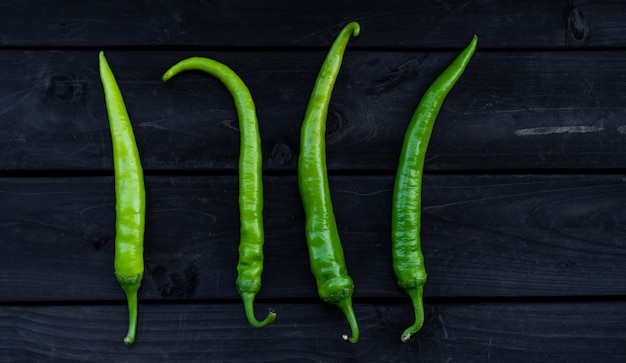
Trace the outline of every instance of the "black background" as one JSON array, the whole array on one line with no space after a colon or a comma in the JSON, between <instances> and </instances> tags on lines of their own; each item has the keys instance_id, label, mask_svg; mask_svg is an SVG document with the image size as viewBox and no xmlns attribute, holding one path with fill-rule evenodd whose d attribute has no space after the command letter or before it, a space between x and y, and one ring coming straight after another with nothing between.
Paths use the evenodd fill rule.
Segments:
<instances>
[{"instance_id":1,"label":"black background","mask_svg":"<svg viewBox=\"0 0 626 363\"><path fill-rule=\"evenodd\" d=\"M68 1L45 2L25 0L0 3L0 361L153 362L461 362L480 361L531 362L623 361L626 357L626 175L626 5L619 1L313 1L112 1L93 4ZM329 110L327 148L330 186L348 269L356 284L354 304L362 336L355 346L341 341L349 326L338 309L319 300L309 268L296 173L300 125L318 70L334 37L349 20L361 23L361 35L349 42ZM426 159L423 194L422 238L428 276L425 294L426 315L423 330L405 345L399 335L413 320L409 298L396 285L390 254L390 203L396 164L406 126L425 89L475 35L480 36L476 54L444 104L434 129ZM238 122L231 96L216 79L201 73L185 73L163 84L160 75L172 65L187 56L207 56L231 66L249 86L257 107L263 148L266 252L263 286L255 307L259 318L270 308L277 312L277 321L263 330L248 326L235 285L239 229L237 197ZM98 68L98 51L104 50L121 87L134 128L146 175L147 203L145 251L146 272L139 296L139 322L136 343L128 348L122 342L128 322L125 298L113 275L115 219L111 143Z\"/></svg>"}]
</instances>

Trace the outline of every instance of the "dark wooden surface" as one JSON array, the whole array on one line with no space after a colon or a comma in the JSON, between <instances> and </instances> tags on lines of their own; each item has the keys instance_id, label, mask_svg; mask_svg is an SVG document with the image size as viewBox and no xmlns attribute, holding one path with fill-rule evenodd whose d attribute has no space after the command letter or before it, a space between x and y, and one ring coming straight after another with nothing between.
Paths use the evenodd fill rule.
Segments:
<instances>
[{"instance_id":1,"label":"dark wooden surface","mask_svg":"<svg viewBox=\"0 0 626 363\"><path fill-rule=\"evenodd\" d=\"M91 4L66 1L46 2L0 0L0 351L0 362L66 361L87 362L577 362L623 362L626 358L626 39L626 4L620 1L364 1L360 2L230 1L120 1ZM331 103L327 138L331 191L348 267L356 285L355 308L361 327L361 340L354 346L340 340L349 327L338 309L318 299L309 267L296 174L300 127L310 92L327 49L340 28L351 19L361 22L362 35L350 41ZM412 318L409 299L396 285L390 258L390 204L396 162L407 123L425 89L475 33L480 37L476 55L442 107L428 150L423 196L423 247L429 279L425 289L426 320L422 331L405 345L398 338ZM161 74L179 59L194 55L211 57L231 66L248 85L257 104L263 148L265 206L266 258L263 286L256 305L259 316L271 307L279 316L268 328L254 329L247 324L235 286L238 239L237 168L239 133L233 101L222 85L210 76L190 72L163 84ZM114 195L110 137L97 66L99 49L105 51L125 97L146 172L147 202L146 273L140 293L138 337L132 348L121 343L128 323L124 296L113 275Z\"/></svg>"}]
</instances>

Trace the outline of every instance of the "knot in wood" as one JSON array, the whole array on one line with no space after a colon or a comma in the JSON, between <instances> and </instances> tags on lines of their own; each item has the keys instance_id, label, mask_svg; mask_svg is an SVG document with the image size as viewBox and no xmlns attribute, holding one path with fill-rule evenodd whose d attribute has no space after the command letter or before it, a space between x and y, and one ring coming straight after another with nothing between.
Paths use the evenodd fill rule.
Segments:
<instances>
[{"instance_id":1,"label":"knot in wood","mask_svg":"<svg viewBox=\"0 0 626 363\"><path fill-rule=\"evenodd\" d=\"M74 74L67 73L63 74L58 74L50 76L47 86L47 93L56 100L63 102L71 103L79 101L83 102L86 92L86 88L82 79Z\"/></svg>"},{"instance_id":2,"label":"knot in wood","mask_svg":"<svg viewBox=\"0 0 626 363\"><path fill-rule=\"evenodd\" d=\"M573 7L570 11L568 18L568 27L567 31L570 37L579 42L582 42L587 36L589 32L589 28L588 24L585 19L584 15L581 9L577 7Z\"/></svg>"}]
</instances>

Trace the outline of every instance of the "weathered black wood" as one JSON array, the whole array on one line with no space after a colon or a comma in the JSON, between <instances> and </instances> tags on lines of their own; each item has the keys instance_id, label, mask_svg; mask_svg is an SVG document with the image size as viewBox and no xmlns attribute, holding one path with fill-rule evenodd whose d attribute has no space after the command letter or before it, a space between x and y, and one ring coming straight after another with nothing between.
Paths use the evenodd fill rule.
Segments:
<instances>
[{"instance_id":1,"label":"weathered black wood","mask_svg":"<svg viewBox=\"0 0 626 363\"><path fill-rule=\"evenodd\" d=\"M199 1L183 4L171 0L144 2L113 1L89 5L68 1L59 1L49 4L33 1L22 1L16 6L5 2L0 13L0 45L8 47L147 46L301 47L306 46L326 46L331 42L339 28L349 21L356 20L362 24L363 32L356 46L369 47L419 47L440 48L460 46L468 35L476 33L482 37L484 46L491 48L616 47L626 45L624 33L626 14L621 1L552 1L532 0L521 2L512 0L479 2L425 0L420 2L401 0L378 2L363 2L349 6L330 0L306 3L281 0L265 1L261 4L254 1Z\"/></svg>"},{"instance_id":2,"label":"weathered black wood","mask_svg":"<svg viewBox=\"0 0 626 363\"><path fill-rule=\"evenodd\" d=\"M622 171L626 162L625 116L626 6L620 1L439 1L435 0L344 3L333 1L119 1L88 4L26 0L0 3L0 362L62 361L403 362L493 361L506 362L623 362L626 358L625 180ZM327 139L331 189L348 268L356 284L355 307L363 334L355 347L340 341L348 326L339 309L318 299L309 267L295 170L301 122L311 89L329 45L341 27L351 19L361 22L362 35L350 41L331 103ZM428 280L425 291L426 319L424 328L409 345L399 343L399 334L413 319L408 297L398 288L391 269L389 215L394 172L407 122L426 88L476 32L480 39L477 54L443 106L428 149L424 182L422 233ZM250 87L258 107L265 175L266 266L256 308L258 315L272 307L279 315L275 323L261 331L248 326L234 285L238 243L237 164L239 136L234 104L223 86L207 75L183 74L164 85L160 75L176 61L191 55L210 56L232 67ZM125 299L113 276L114 198L110 139L97 67L97 52L105 49L128 104L147 177L148 203L146 245L146 274L140 293L139 333L135 347L122 345L127 322Z\"/></svg>"},{"instance_id":3,"label":"weathered black wood","mask_svg":"<svg viewBox=\"0 0 626 363\"><path fill-rule=\"evenodd\" d=\"M626 52L479 52L446 101L435 126L426 161L426 171L465 170L612 169L626 166L626 132L623 96L626 86L623 66L626 62ZM112 52L108 58L117 76L136 130L137 141L146 170L235 170L238 157L238 124L232 99L223 86L212 77L199 73L183 74L165 84L159 80L163 72L178 60L191 55L211 56L233 67L248 84L257 104L265 170L295 170L299 148L299 133L303 116L324 52L198 52ZM112 170L110 138L98 72L96 50L80 52L30 51L0 51L1 86L0 91L0 169L16 171L31 170ZM331 103L328 130L328 162L330 170L369 170L391 173L395 170L403 136L413 111L426 88L458 52L376 52L348 51Z\"/></svg>"},{"instance_id":4,"label":"weathered black wood","mask_svg":"<svg viewBox=\"0 0 626 363\"><path fill-rule=\"evenodd\" d=\"M622 176L544 176L428 175L424 181L423 208L423 246L429 278L425 294L430 297L603 296L626 295L625 234L622 221L626 218L626 187ZM77 301L120 300L123 296L113 276L114 197L112 177L90 178L47 178L5 179L0 181L4 209L0 209L0 279L4 288L0 290L0 301ZM234 286L239 232L236 176L209 176L187 177L147 177L146 275L139 297L146 300L239 299ZM334 205L349 271L355 281L357 298L403 297L391 269L390 246L390 207L393 178L385 176L330 177ZM304 231L304 220L295 177L265 177L265 204L266 256L261 299L304 298L317 299L315 286L309 270Z\"/></svg>"},{"instance_id":5,"label":"weathered black wood","mask_svg":"<svg viewBox=\"0 0 626 363\"><path fill-rule=\"evenodd\" d=\"M144 362L164 361L173 362L266 362L287 361L310 362L443 362L447 361L580 362L597 359L604 362L617 362L626 358L623 342L626 337L626 311L624 302L571 302L567 303L519 303L499 304L479 303L457 304L426 304L426 319L424 329L408 343L401 343L398 337L412 316L406 307L390 304L354 304L362 332L360 342L351 346L340 339L348 327L338 310L327 304L279 304L276 322L261 330L248 326L238 305L228 304L141 304L136 344L129 348L121 342L126 326L125 305L51 306L0 306L0 362L35 361Z\"/></svg>"}]
</instances>

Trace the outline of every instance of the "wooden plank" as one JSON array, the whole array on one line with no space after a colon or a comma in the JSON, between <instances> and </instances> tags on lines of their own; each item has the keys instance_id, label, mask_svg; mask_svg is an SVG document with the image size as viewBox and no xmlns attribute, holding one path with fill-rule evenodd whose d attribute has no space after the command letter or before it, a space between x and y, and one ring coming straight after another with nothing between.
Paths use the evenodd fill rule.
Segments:
<instances>
[{"instance_id":1,"label":"wooden plank","mask_svg":"<svg viewBox=\"0 0 626 363\"><path fill-rule=\"evenodd\" d=\"M261 330L248 326L239 307L232 304L141 304L137 340L131 348L125 347L121 341L125 332L126 314L124 305L58 306L0 306L0 361L62 361L77 360L95 362L152 362L157 361L180 362L198 361L213 362L250 362L301 361L322 362L373 361L415 362L469 361L546 362L601 360L607 362L620 361L626 358L623 342L626 335L626 310L623 302L571 302L567 303L512 303L426 304L426 319L424 329L407 344L400 343L399 336L411 315L407 308L391 304L356 304L355 308L361 328L361 339L354 345L345 344L340 337L347 327L340 312L328 304L280 304L276 322Z\"/></svg>"},{"instance_id":2,"label":"wooden plank","mask_svg":"<svg viewBox=\"0 0 626 363\"><path fill-rule=\"evenodd\" d=\"M626 294L626 278L623 222L626 218L626 191L623 175L427 175L424 180L422 232L423 246L429 279L424 293L429 297L615 296ZM113 276L114 198L112 177L86 178L9 178L0 180L3 207L0 211L0 301L118 301L124 298ZM239 298L235 288L238 235L237 176L161 176L147 178L146 274L140 294L140 300L230 300ZM349 270L355 282L357 298L406 297L397 286L391 267L390 246L390 207L393 178L389 176L333 176L330 181L337 219ZM265 177L265 206L266 256L260 300L291 299L318 299L309 269L304 232L304 221L295 176Z\"/></svg>"},{"instance_id":3,"label":"wooden plank","mask_svg":"<svg viewBox=\"0 0 626 363\"><path fill-rule=\"evenodd\" d=\"M626 57L626 6L619 0L440 1L435 0L344 3L333 1L196 1L183 4L172 0L93 3L24 1L0 3L0 286L0 362L37 361L138 362L149 361L270 362L287 361L346 362L446 362L453 361L556 362L624 362L626 333L625 200L626 130L623 101ZM327 134L331 189L348 268L356 284L354 304L362 335L358 345L345 344L340 337L349 328L339 309L319 300L309 268L296 175L299 131L306 104L322 59L340 27L352 19L361 22L362 35L351 40L332 100ZM397 287L390 260L390 204L396 162L408 120L425 89L476 32L480 38L478 53L445 103L428 149L423 199L422 240L428 274L425 296L426 317L423 330L407 345L397 338L413 317L408 297ZM164 85L159 76L174 62L191 55L211 56L233 67L249 85L258 106L264 160L266 254L263 288L255 303L257 315L273 308L279 315L275 323L261 331L248 326L234 285L239 233L237 190L238 125L232 101L222 85L207 75L184 74ZM129 106L147 176L146 274L140 291L138 340L132 348L122 344L127 322L127 303L113 275L114 199L110 138L97 69L97 52L105 49Z\"/></svg>"},{"instance_id":4,"label":"wooden plank","mask_svg":"<svg viewBox=\"0 0 626 363\"><path fill-rule=\"evenodd\" d=\"M517 1L477 2L423 0L418 2L398 0L365 3L354 6L327 0L310 4L281 0L265 1L261 4L251 1L218 1L181 4L171 0L154 3L132 3L116 1L88 6L70 1L58 1L52 4L30 1L21 1L19 5L3 4L0 14L0 47L17 47L169 46L200 47L312 47L327 46L345 23L354 20L361 22L363 32L355 47L408 48L444 48L461 46L466 38L475 33L480 35L483 46L490 48L517 48L621 47L626 44L624 33L626 13L621 1L551 1L531 0L521 3Z\"/></svg>"},{"instance_id":5,"label":"wooden plank","mask_svg":"<svg viewBox=\"0 0 626 363\"><path fill-rule=\"evenodd\" d=\"M183 7L179 2L170 0L157 2L129 4L121 0L92 5L63 1L47 4L34 1L23 1L18 4L4 4L0 13L0 45L8 47L147 46L174 46L282 47L327 46L345 23L354 20L361 22L363 32L357 46L368 47L441 47L460 46L468 36L478 32L483 38L486 47L567 47L571 39L584 45L607 45L601 30L610 25L623 27L623 13L618 2L596 2L574 6L568 1L550 1L532 0L521 3L512 0L483 3L472 3L456 0L443 3L435 0L412 2L401 0L362 3L357 6L327 0L309 4L283 0L264 1L261 5L254 1L219 1L186 3ZM624 38L612 36L609 46L624 45ZM592 15L585 16L587 8L591 8ZM584 36L579 35L581 29L588 29ZM596 29L600 31L598 37L593 36ZM611 34L623 33L614 29ZM537 31L537 25L541 23L541 31Z\"/></svg>"},{"instance_id":6,"label":"wooden plank","mask_svg":"<svg viewBox=\"0 0 626 363\"><path fill-rule=\"evenodd\" d=\"M427 171L470 170L477 171L494 170L617 169L626 165L626 127L623 121L623 66L626 62L626 52L486 52L479 52L447 99L433 132L426 163ZM299 149L299 131L310 92L324 55L323 51L294 53L282 52L111 52L109 60L124 93L146 170L184 171L236 170L239 138L236 114L230 95L216 79L200 74L183 74L163 85L160 75L176 61L191 55L211 56L233 67L248 84L257 104L265 170L295 171ZM112 167L110 138L101 88L97 75L97 51L2 51L0 55L0 170L17 172L32 170L110 171ZM413 111L426 88L454 57L457 52L387 52L349 51L333 96L328 124L328 162L330 170L369 170L391 173L395 170L403 136Z\"/></svg>"}]
</instances>

